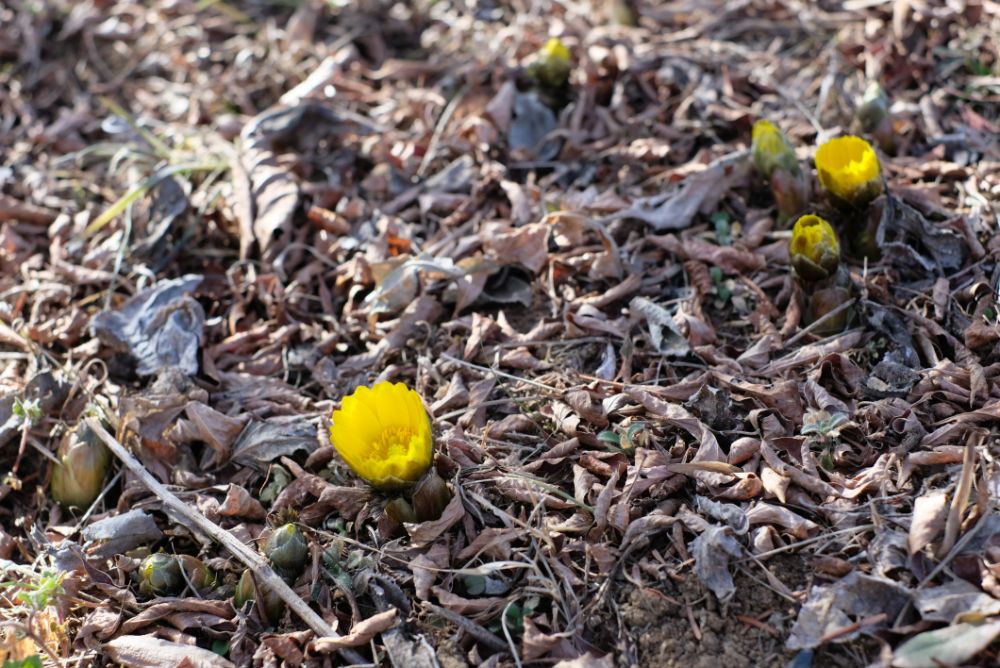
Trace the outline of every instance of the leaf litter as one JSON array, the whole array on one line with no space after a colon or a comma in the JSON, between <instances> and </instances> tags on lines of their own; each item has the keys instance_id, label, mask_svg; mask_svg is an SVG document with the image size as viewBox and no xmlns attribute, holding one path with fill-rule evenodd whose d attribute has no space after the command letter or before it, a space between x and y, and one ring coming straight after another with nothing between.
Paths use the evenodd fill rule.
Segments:
<instances>
[{"instance_id":1,"label":"leaf litter","mask_svg":"<svg viewBox=\"0 0 1000 668\"><path fill-rule=\"evenodd\" d=\"M801 8L783 3L477 3L151 3L142 13L125 3L14 2L0 9L0 226L0 561L0 659L143 665L320 665L330 660L405 665L579 666L994 665L1000 611L997 454L1000 407L998 62L996 3L848 3ZM750 126L762 117L782 126L808 172L814 146L847 130L870 81L880 82L890 102L892 139L879 156L889 191L865 215L880 258L845 252L853 315L848 329L827 336L808 323L789 264L789 226L749 167ZM383 509L387 500L354 478L326 439L330 413L357 384L402 380L419 392L434 417L437 471L456 492L438 520L392 525ZM116 464L89 508L61 508L46 495L57 448L67 431L96 415L135 456L134 468ZM294 603L274 620L263 608L266 591L237 611L232 593L273 525L297 521L310 543L309 565L284 594ZM139 592L143 558L157 552L197 557L218 579L206 594L188 582L176 596L147 597ZM556 35L573 55L567 88L548 91L531 73L537 50ZM197 523L177 514L175 502L197 512Z\"/></svg>"}]
</instances>

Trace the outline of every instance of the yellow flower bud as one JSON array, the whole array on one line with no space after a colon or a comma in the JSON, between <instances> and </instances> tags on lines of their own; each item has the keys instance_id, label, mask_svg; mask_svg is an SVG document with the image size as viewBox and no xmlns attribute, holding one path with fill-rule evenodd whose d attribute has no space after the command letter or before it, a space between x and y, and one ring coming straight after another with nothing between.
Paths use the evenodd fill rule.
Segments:
<instances>
[{"instance_id":1,"label":"yellow flower bud","mask_svg":"<svg viewBox=\"0 0 1000 668\"><path fill-rule=\"evenodd\" d=\"M820 182L836 203L860 208L865 206L881 193L882 186L880 165L876 154L868 142L856 136L844 136L827 141L816 151L815 162Z\"/></svg>"},{"instance_id":2,"label":"yellow flower bud","mask_svg":"<svg viewBox=\"0 0 1000 668\"><path fill-rule=\"evenodd\" d=\"M794 176L799 170L798 163L793 148L784 135L775 125L766 120L758 120L753 124L751 150L753 163L757 172L765 179L770 180L775 169L782 168Z\"/></svg>"},{"instance_id":3,"label":"yellow flower bud","mask_svg":"<svg viewBox=\"0 0 1000 668\"><path fill-rule=\"evenodd\" d=\"M789 250L790 261L797 275L802 279L808 281L817 281L827 278L835 273L840 262L840 246L836 233L827 221L815 215L806 215L799 218L793 227Z\"/></svg>"},{"instance_id":4,"label":"yellow flower bud","mask_svg":"<svg viewBox=\"0 0 1000 668\"><path fill-rule=\"evenodd\" d=\"M65 434L59 445L56 455L60 463L54 468L50 485L51 494L56 501L65 507L76 507L84 509L90 506L102 490L110 464L110 454L106 447L92 432L86 425L82 424Z\"/></svg>"},{"instance_id":5,"label":"yellow flower bud","mask_svg":"<svg viewBox=\"0 0 1000 668\"><path fill-rule=\"evenodd\" d=\"M407 487L421 478L430 466L433 447L431 423L419 394L400 383L381 382L372 387L358 387L352 395L344 398L341 409L334 411L330 431L330 441L349 467L359 476L379 490L396 490Z\"/></svg>"},{"instance_id":6,"label":"yellow flower bud","mask_svg":"<svg viewBox=\"0 0 1000 668\"><path fill-rule=\"evenodd\" d=\"M571 54L568 48L559 38L553 37L546 42L537 54L537 58L531 69L532 74L544 85L554 88L559 88L567 83L572 66Z\"/></svg>"}]
</instances>

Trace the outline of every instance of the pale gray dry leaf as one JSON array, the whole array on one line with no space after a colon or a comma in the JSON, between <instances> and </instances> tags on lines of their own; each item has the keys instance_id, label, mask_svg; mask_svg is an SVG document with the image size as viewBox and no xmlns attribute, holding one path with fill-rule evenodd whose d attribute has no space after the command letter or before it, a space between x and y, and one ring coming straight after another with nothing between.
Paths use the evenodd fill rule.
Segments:
<instances>
[{"instance_id":1,"label":"pale gray dry leaf","mask_svg":"<svg viewBox=\"0 0 1000 668\"><path fill-rule=\"evenodd\" d=\"M959 615L968 614L987 616L1000 614L1000 601L982 591L977 587L965 580L956 579L944 585L918 590L914 595L914 605L925 621L953 623Z\"/></svg>"},{"instance_id":2,"label":"pale gray dry leaf","mask_svg":"<svg viewBox=\"0 0 1000 668\"><path fill-rule=\"evenodd\" d=\"M135 636L131 635L122 635L104 644L104 650L112 660L122 665L138 668L175 668L180 665L190 668L232 668L234 664L212 651L188 644L167 641L148 635Z\"/></svg>"},{"instance_id":3,"label":"pale gray dry leaf","mask_svg":"<svg viewBox=\"0 0 1000 668\"><path fill-rule=\"evenodd\" d=\"M687 341L676 325L671 314L665 309L654 302L643 297L635 297L630 301L629 308L634 315L646 320L652 342L656 350L667 357L680 357L685 355L691 350ZM664 337L664 328L667 332Z\"/></svg>"},{"instance_id":4,"label":"pale gray dry leaf","mask_svg":"<svg viewBox=\"0 0 1000 668\"><path fill-rule=\"evenodd\" d=\"M310 453L318 447L317 434L318 420L305 418L300 416L277 416L264 421L256 420L250 422L237 439L233 447L232 461L262 470L268 464L279 457L291 455L300 449Z\"/></svg>"},{"instance_id":5,"label":"pale gray dry leaf","mask_svg":"<svg viewBox=\"0 0 1000 668\"><path fill-rule=\"evenodd\" d=\"M893 620L911 599L911 594L906 588L894 581L853 571L842 579L830 585L813 587L808 599L801 609L786 643L789 649L806 649L818 647L825 637L836 631L840 631L865 618L885 613L882 625ZM850 632L838 635L837 642L845 642L858 636L861 632L861 627Z\"/></svg>"},{"instance_id":6,"label":"pale gray dry leaf","mask_svg":"<svg viewBox=\"0 0 1000 668\"><path fill-rule=\"evenodd\" d=\"M711 526L689 543L689 549L695 560L694 572L704 586L711 590L723 605L735 594L736 589L731 575L728 569L730 560L742 556L743 548L739 541L733 536L731 527L726 526Z\"/></svg>"},{"instance_id":7,"label":"pale gray dry leaf","mask_svg":"<svg viewBox=\"0 0 1000 668\"><path fill-rule=\"evenodd\" d=\"M561 142L551 140L539 146L546 136L558 127L555 114L538 97L535 93L517 93L513 103L513 118L507 134L508 143L511 150L526 153L541 161L550 160L558 154Z\"/></svg>"},{"instance_id":8,"label":"pale gray dry leaf","mask_svg":"<svg viewBox=\"0 0 1000 668\"><path fill-rule=\"evenodd\" d=\"M574 659L562 660L556 663L552 668L613 668L615 665L614 657L610 653L600 657L590 652L588 652Z\"/></svg>"},{"instance_id":9,"label":"pale gray dry leaf","mask_svg":"<svg viewBox=\"0 0 1000 668\"><path fill-rule=\"evenodd\" d=\"M158 527L153 517L142 510L135 509L123 514L103 519L84 527L81 531L88 554L101 558L105 558L124 553L140 545L153 543L163 537L163 533Z\"/></svg>"},{"instance_id":10,"label":"pale gray dry leaf","mask_svg":"<svg viewBox=\"0 0 1000 668\"><path fill-rule=\"evenodd\" d=\"M730 527L736 535L746 534L750 525L747 514L740 507L733 504L721 503L702 496L696 496L696 506L698 511L724 523Z\"/></svg>"},{"instance_id":11,"label":"pale gray dry leaf","mask_svg":"<svg viewBox=\"0 0 1000 668\"><path fill-rule=\"evenodd\" d=\"M939 668L943 666L955 666L963 664L991 644L1000 633L1000 621L991 621L980 624L961 623L943 628L924 632L911 638L898 647L893 654L892 665L896 668Z\"/></svg>"},{"instance_id":12,"label":"pale gray dry leaf","mask_svg":"<svg viewBox=\"0 0 1000 668\"><path fill-rule=\"evenodd\" d=\"M422 255L407 260L389 272L379 283L375 289L363 300L368 307L369 313L376 314L386 313L391 314L397 313L412 303L416 297L419 289L419 277L425 273L441 274L454 280L463 276L467 273L448 258L437 258L427 254Z\"/></svg>"},{"instance_id":13,"label":"pale gray dry leaf","mask_svg":"<svg viewBox=\"0 0 1000 668\"><path fill-rule=\"evenodd\" d=\"M407 637L399 629L393 629L382 633L382 641L391 664L395 668L440 668L435 652L426 638L422 635L412 639Z\"/></svg>"},{"instance_id":14,"label":"pale gray dry leaf","mask_svg":"<svg viewBox=\"0 0 1000 668\"><path fill-rule=\"evenodd\" d=\"M914 554L932 543L944 528L948 513L947 494L943 491L936 490L924 494L917 498L914 503L911 523L908 535L908 547L910 554Z\"/></svg>"},{"instance_id":15,"label":"pale gray dry leaf","mask_svg":"<svg viewBox=\"0 0 1000 668\"><path fill-rule=\"evenodd\" d=\"M205 313L200 304L188 295L202 283L203 277L199 275L187 275L177 279L160 281L154 286L130 298L117 310L98 313L91 322L91 328L101 341L118 351L130 354L137 361L137 374L144 376L154 375L162 368L176 367L188 375L197 374L199 364L198 353L203 339Z\"/></svg>"},{"instance_id":16,"label":"pale gray dry leaf","mask_svg":"<svg viewBox=\"0 0 1000 668\"><path fill-rule=\"evenodd\" d=\"M749 173L748 161L740 159L747 154L743 151L720 158L703 170L689 174L677 189L671 192L637 200L629 207L613 214L614 218L636 218L649 224L658 230L678 230L688 227L699 212L707 213L715 210L719 202L731 189L734 185L746 179Z\"/></svg>"}]
</instances>

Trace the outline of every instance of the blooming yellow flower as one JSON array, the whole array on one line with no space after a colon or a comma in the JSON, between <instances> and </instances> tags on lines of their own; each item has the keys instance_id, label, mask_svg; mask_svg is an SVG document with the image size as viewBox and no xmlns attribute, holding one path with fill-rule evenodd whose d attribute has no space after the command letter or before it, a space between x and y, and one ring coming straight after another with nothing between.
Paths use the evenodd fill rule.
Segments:
<instances>
[{"instance_id":1,"label":"blooming yellow flower","mask_svg":"<svg viewBox=\"0 0 1000 668\"><path fill-rule=\"evenodd\" d=\"M798 166L794 150L780 129L767 120L757 120L752 127L752 143L751 148L753 163L758 173L766 179L770 179L774 171L779 167L784 169L790 174L797 174Z\"/></svg>"},{"instance_id":2,"label":"blooming yellow flower","mask_svg":"<svg viewBox=\"0 0 1000 668\"><path fill-rule=\"evenodd\" d=\"M427 471L431 463L433 445L430 419L417 392L400 383L381 382L370 388L361 386L343 400L341 409L333 412L329 439L340 455L355 473L375 487L382 490L400 489L416 481Z\"/></svg>"},{"instance_id":3,"label":"blooming yellow flower","mask_svg":"<svg viewBox=\"0 0 1000 668\"><path fill-rule=\"evenodd\" d=\"M866 205L877 196L881 190L881 172L877 155L868 142L856 136L844 136L825 142L816 152L815 161L819 179L822 185L836 200L860 207Z\"/></svg>"},{"instance_id":4,"label":"blooming yellow flower","mask_svg":"<svg viewBox=\"0 0 1000 668\"><path fill-rule=\"evenodd\" d=\"M833 275L837 270L840 260L840 246L836 233L828 222L816 215L806 215L799 218L793 227L789 250L790 261L798 276L809 281L818 281Z\"/></svg>"},{"instance_id":5,"label":"blooming yellow flower","mask_svg":"<svg viewBox=\"0 0 1000 668\"><path fill-rule=\"evenodd\" d=\"M542 58L559 60L569 62L571 55L567 46L557 37L553 37L548 40L538 53Z\"/></svg>"}]
</instances>

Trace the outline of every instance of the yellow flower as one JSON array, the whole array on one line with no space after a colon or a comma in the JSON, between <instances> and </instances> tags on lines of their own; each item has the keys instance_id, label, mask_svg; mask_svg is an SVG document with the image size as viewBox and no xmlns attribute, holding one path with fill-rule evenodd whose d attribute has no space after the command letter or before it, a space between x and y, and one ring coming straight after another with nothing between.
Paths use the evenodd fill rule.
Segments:
<instances>
[{"instance_id":1,"label":"yellow flower","mask_svg":"<svg viewBox=\"0 0 1000 668\"><path fill-rule=\"evenodd\" d=\"M823 187L837 200L858 207L865 206L881 192L880 165L876 154L868 142L856 136L845 136L829 140L816 151L815 161L819 179Z\"/></svg>"},{"instance_id":2,"label":"yellow flower","mask_svg":"<svg viewBox=\"0 0 1000 668\"><path fill-rule=\"evenodd\" d=\"M559 38L553 37L547 41L537 53L537 60L529 70L533 76L546 86L558 88L566 84L572 67L570 50Z\"/></svg>"},{"instance_id":3,"label":"yellow flower","mask_svg":"<svg viewBox=\"0 0 1000 668\"><path fill-rule=\"evenodd\" d=\"M751 148L753 163L758 173L765 179L770 179L774 171L779 167L794 175L798 172L798 166L794 150L779 128L767 120L757 120L752 127L752 143Z\"/></svg>"},{"instance_id":4,"label":"yellow flower","mask_svg":"<svg viewBox=\"0 0 1000 668\"><path fill-rule=\"evenodd\" d=\"M539 52L540 57L544 59L554 59L569 62L571 55L567 46L557 37L553 37L548 40Z\"/></svg>"},{"instance_id":5,"label":"yellow flower","mask_svg":"<svg viewBox=\"0 0 1000 668\"><path fill-rule=\"evenodd\" d=\"M353 394L344 398L341 409L333 412L329 438L337 451L355 473L375 487L382 490L399 489L417 481L427 470L431 463L433 445L430 420L418 393L399 383L382 382L370 387L358 387Z\"/></svg>"},{"instance_id":6,"label":"yellow flower","mask_svg":"<svg viewBox=\"0 0 1000 668\"><path fill-rule=\"evenodd\" d=\"M840 264L840 245L835 232L828 222L816 215L805 215L798 219L793 228L789 251L791 263L800 278L810 281L822 280L834 274Z\"/></svg>"}]
</instances>

